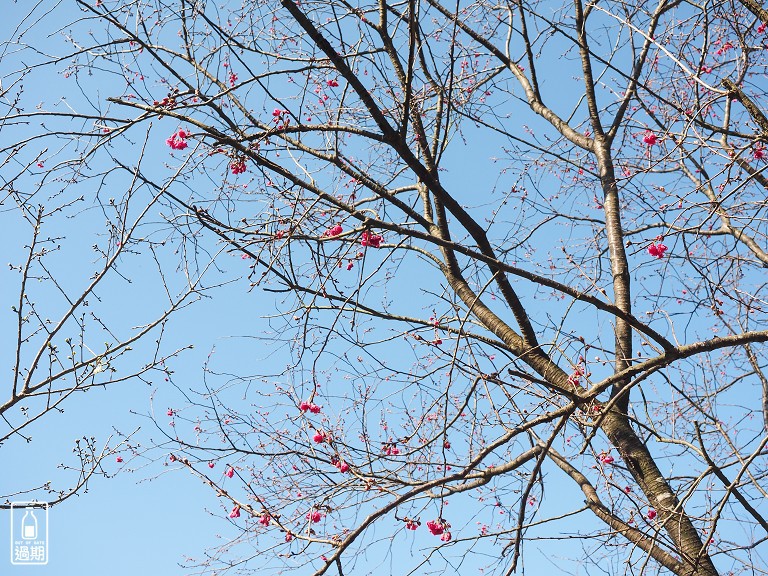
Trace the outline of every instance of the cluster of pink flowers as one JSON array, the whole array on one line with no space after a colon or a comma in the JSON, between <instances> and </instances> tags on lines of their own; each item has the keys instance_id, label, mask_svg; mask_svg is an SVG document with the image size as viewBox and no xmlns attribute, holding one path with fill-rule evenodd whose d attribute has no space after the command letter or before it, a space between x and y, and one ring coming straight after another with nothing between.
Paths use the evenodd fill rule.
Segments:
<instances>
[{"instance_id":1,"label":"cluster of pink flowers","mask_svg":"<svg viewBox=\"0 0 768 576\"><path fill-rule=\"evenodd\" d=\"M614 458L608 454L606 453L602 453L599 455L599 459L602 463L607 464L611 464L614 462Z\"/></svg>"},{"instance_id":2,"label":"cluster of pink flowers","mask_svg":"<svg viewBox=\"0 0 768 576\"><path fill-rule=\"evenodd\" d=\"M299 405L300 411L305 412L309 411L314 414L317 414L321 412L321 407L315 404L308 401L302 401Z\"/></svg>"},{"instance_id":3,"label":"cluster of pink flowers","mask_svg":"<svg viewBox=\"0 0 768 576\"><path fill-rule=\"evenodd\" d=\"M327 85L330 87L338 87L339 85L338 81L334 80L336 79L332 79L327 81Z\"/></svg>"},{"instance_id":4,"label":"cluster of pink flowers","mask_svg":"<svg viewBox=\"0 0 768 576\"><path fill-rule=\"evenodd\" d=\"M757 144L754 149L753 151L753 155L755 159L760 160L765 158L765 147L761 144Z\"/></svg>"},{"instance_id":5,"label":"cluster of pink flowers","mask_svg":"<svg viewBox=\"0 0 768 576\"><path fill-rule=\"evenodd\" d=\"M432 535L440 536L441 541L446 542L450 541L452 537L450 531L448 531L450 524L444 520L440 519L432 520L427 522L427 527Z\"/></svg>"},{"instance_id":6,"label":"cluster of pink flowers","mask_svg":"<svg viewBox=\"0 0 768 576\"><path fill-rule=\"evenodd\" d=\"M728 51L735 48L731 41L726 41L716 52L717 55L721 55Z\"/></svg>"},{"instance_id":7,"label":"cluster of pink flowers","mask_svg":"<svg viewBox=\"0 0 768 576\"><path fill-rule=\"evenodd\" d=\"M361 245L365 247L370 246L374 248L380 248L381 242L383 241L383 237L380 235L372 233L368 231L364 231L361 237Z\"/></svg>"},{"instance_id":8,"label":"cluster of pink flowers","mask_svg":"<svg viewBox=\"0 0 768 576\"><path fill-rule=\"evenodd\" d=\"M165 108L169 110L175 107L177 103L176 102L175 98L170 96L165 96L162 100L158 101L157 100L153 101L153 106L158 107Z\"/></svg>"},{"instance_id":9,"label":"cluster of pink flowers","mask_svg":"<svg viewBox=\"0 0 768 576\"><path fill-rule=\"evenodd\" d=\"M585 373L583 367L578 365L574 367L573 372L569 375L568 380L569 384L573 386L579 386L581 383L581 378Z\"/></svg>"},{"instance_id":10,"label":"cluster of pink flowers","mask_svg":"<svg viewBox=\"0 0 768 576\"><path fill-rule=\"evenodd\" d=\"M766 23L764 22L757 27L756 31L761 34L762 33L766 30Z\"/></svg>"},{"instance_id":11,"label":"cluster of pink flowers","mask_svg":"<svg viewBox=\"0 0 768 576\"><path fill-rule=\"evenodd\" d=\"M384 448L384 451L387 456L396 456L400 454L400 452L396 445L397 444L386 444Z\"/></svg>"},{"instance_id":12,"label":"cluster of pink flowers","mask_svg":"<svg viewBox=\"0 0 768 576\"><path fill-rule=\"evenodd\" d=\"M275 108L272 113L274 122L278 122L281 121L285 115L289 114L288 110L286 110Z\"/></svg>"},{"instance_id":13,"label":"cluster of pink flowers","mask_svg":"<svg viewBox=\"0 0 768 576\"><path fill-rule=\"evenodd\" d=\"M239 518L240 516L240 506L236 505L233 509L229 515L230 518Z\"/></svg>"},{"instance_id":14,"label":"cluster of pink flowers","mask_svg":"<svg viewBox=\"0 0 768 576\"><path fill-rule=\"evenodd\" d=\"M324 234L324 236L331 237L335 237L341 235L343 231L342 225L337 224L327 230Z\"/></svg>"},{"instance_id":15,"label":"cluster of pink flowers","mask_svg":"<svg viewBox=\"0 0 768 576\"><path fill-rule=\"evenodd\" d=\"M121 456L117 456L116 458L116 462L118 463L122 463L123 462L123 458Z\"/></svg>"},{"instance_id":16,"label":"cluster of pink flowers","mask_svg":"<svg viewBox=\"0 0 768 576\"><path fill-rule=\"evenodd\" d=\"M415 531L419 527L420 523L419 521L413 520L406 518L405 521L405 526L407 530L411 530Z\"/></svg>"},{"instance_id":17,"label":"cluster of pink flowers","mask_svg":"<svg viewBox=\"0 0 768 576\"><path fill-rule=\"evenodd\" d=\"M657 513L655 509L649 509L647 512L647 516L649 520L653 520L657 515Z\"/></svg>"},{"instance_id":18,"label":"cluster of pink flowers","mask_svg":"<svg viewBox=\"0 0 768 576\"><path fill-rule=\"evenodd\" d=\"M234 475L234 470L232 467L228 467L226 471L225 470L225 474L228 478L232 478Z\"/></svg>"},{"instance_id":19,"label":"cluster of pink flowers","mask_svg":"<svg viewBox=\"0 0 768 576\"><path fill-rule=\"evenodd\" d=\"M230 169L233 175L237 175L246 172L246 163L244 158L235 158L230 164Z\"/></svg>"},{"instance_id":20,"label":"cluster of pink flowers","mask_svg":"<svg viewBox=\"0 0 768 576\"><path fill-rule=\"evenodd\" d=\"M234 87L238 79L238 77L235 73L230 71L229 76L229 83L231 87Z\"/></svg>"},{"instance_id":21,"label":"cluster of pink flowers","mask_svg":"<svg viewBox=\"0 0 768 576\"><path fill-rule=\"evenodd\" d=\"M322 443L326 441L326 436L324 432L318 430L313 437L313 441L318 444Z\"/></svg>"},{"instance_id":22,"label":"cluster of pink flowers","mask_svg":"<svg viewBox=\"0 0 768 576\"><path fill-rule=\"evenodd\" d=\"M651 243L647 250L650 255L654 257L659 259L664 258L664 254L668 249L668 247L662 243Z\"/></svg>"},{"instance_id":23,"label":"cluster of pink flowers","mask_svg":"<svg viewBox=\"0 0 768 576\"><path fill-rule=\"evenodd\" d=\"M260 524L264 526L269 526L271 521L271 517L268 513L264 513L260 516L259 520L259 524Z\"/></svg>"},{"instance_id":24,"label":"cluster of pink flowers","mask_svg":"<svg viewBox=\"0 0 768 576\"><path fill-rule=\"evenodd\" d=\"M313 510L306 514L306 519L312 523L317 523L321 521L323 516L320 512L316 510Z\"/></svg>"},{"instance_id":25,"label":"cluster of pink flowers","mask_svg":"<svg viewBox=\"0 0 768 576\"><path fill-rule=\"evenodd\" d=\"M331 464L333 464L340 472L345 473L349 471L349 465L345 461L341 460L335 456L331 460Z\"/></svg>"},{"instance_id":26,"label":"cluster of pink flowers","mask_svg":"<svg viewBox=\"0 0 768 576\"><path fill-rule=\"evenodd\" d=\"M175 150L182 150L188 147L188 142L187 144L186 139L189 135L189 133L183 129L180 128L177 132L174 133L166 139L166 144L170 147Z\"/></svg>"},{"instance_id":27,"label":"cluster of pink flowers","mask_svg":"<svg viewBox=\"0 0 768 576\"><path fill-rule=\"evenodd\" d=\"M442 520L429 520L426 525L431 534L435 535L439 535L443 534L444 530L444 526Z\"/></svg>"},{"instance_id":28,"label":"cluster of pink flowers","mask_svg":"<svg viewBox=\"0 0 768 576\"><path fill-rule=\"evenodd\" d=\"M643 138L643 142L648 145L650 146L654 145L658 143L658 137L653 132L647 131L644 136Z\"/></svg>"}]
</instances>

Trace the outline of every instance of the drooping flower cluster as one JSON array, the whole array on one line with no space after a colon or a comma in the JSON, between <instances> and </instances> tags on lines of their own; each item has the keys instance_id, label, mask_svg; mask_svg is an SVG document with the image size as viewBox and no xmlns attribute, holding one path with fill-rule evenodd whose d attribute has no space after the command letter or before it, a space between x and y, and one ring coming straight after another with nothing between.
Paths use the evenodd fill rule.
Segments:
<instances>
[{"instance_id":1,"label":"drooping flower cluster","mask_svg":"<svg viewBox=\"0 0 768 576\"><path fill-rule=\"evenodd\" d=\"M229 515L230 518L239 518L240 516L240 506L236 505L233 509Z\"/></svg>"},{"instance_id":2,"label":"drooping flower cluster","mask_svg":"<svg viewBox=\"0 0 768 576\"><path fill-rule=\"evenodd\" d=\"M318 444L322 443L326 440L326 436L324 432L317 430L313 437L313 441Z\"/></svg>"},{"instance_id":3,"label":"drooping flower cluster","mask_svg":"<svg viewBox=\"0 0 768 576\"><path fill-rule=\"evenodd\" d=\"M309 411L314 414L317 414L321 412L321 407L315 404L308 401L302 401L299 405L300 411L305 412Z\"/></svg>"},{"instance_id":4,"label":"drooping flower cluster","mask_svg":"<svg viewBox=\"0 0 768 576\"><path fill-rule=\"evenodd\" d=\"M230 164L230 169L233 175L237 175L246 172L246 163L244 158L235 158Z\"/></svg>"},{"instance_id":5,"label":"drooping flower cluster","mask_svg":"<svg viewBox=\"0 0 768 576\"><path fill-rule=\"evenodd\" d=\"M306 514L306 519L312 523L317 523L321 521L323 516L320 512L316 510L313 510Z\"/></svg>"},{"instance_id":6,"label":"drooping flower cluster","mask_svg":"<svg viewBox=\"0 0 768 576\"><path fill-rule=\"evenodd\" d=\"M381 242L383 241L383 237L380 235L372 233L366 230L363 233L360 241L362 246L366 247L370 246L374 248L380 248Z\"/></svg>"},{"instance_id":7,"label":"drooping flower cluster","mask_svg":"<svg viewBox=\"0 0 768 576\"><path fill-rule=\"evenodd\" d=\"M232 478L234 475L234 470L232 467L228 467L225 473L225 474L228 478Z\"/></svg>"},{"instance_id":8,"label":"drooping flower cluster","mask_svg":"<svg viewBox=\"0 0 768 576\"><path fill-rule=\"evenodd\" d=\"M441 518L440 519L428 521L426 525L432 535L440 536L440 541L447 542L451 540L452 536L449 530L450 524L446 521Z\"/></svg>"},{"instance_id":9,"label":"drooping flower cluster","mask_svg":"<svg viewBox=\"0 0 768 576\"><path fill-rule=\"evenodd\" d=\"M655 509L649 509L647 512L647 516L649 520L653 520L657 515L657 513Z\"/></svg>"},{"instance_id":10,"label":"drooping flower cluster","mask_svg":"<svg viewBox=\"0 0 768 576\"><path fill-rule=\"evenodd\" d=\"M443 522L440 520L431 520L426 523L426 525L431 534L435 535L439 535L443 534L444 530Z\"/></svg>"},{"instance_id":11,"label":"drooping flower cluster","mask_svg":"<svg viewBox=\"0 0 768 576\"><path fill-rule=\"evenodd\" d=\"M343 230L342 226L339 224L337 224L327 230L324 234L324 236L329 237L334 237L338 236L342 234Z\"/></svg>"},{"instance_id":12,"label":"drooping flower cluster","mask_svg":"<svg viewBox=\"0 0 768 576\"><path fill-rule=\"evenodd\" d=\"M405 522L405 526L407 530L411 530L415 531L420 525L420 522L416 520L412 520L406 517Z\"/></svg>"},{"instance_id":13,"label":"drooping flower cluster","mask_svg":"<svg viewBox=\"0 0 768 576\"><path fill-rule=\"evenodd\" d=\"M174 150L182 150L188 147L188 143L186 142L186 138L189 137L189 133L183 129L180 128L177 132L174 133L166 139L166 144Z\"/></svg>"},{"instance_id":14,"label":"drooping flower cluster","mask_svg":"<svg viewBox=\"0 0 768 576\"><path fill-rule=\"evenodd\" d=\"M664 254L668 249L668 247L662 243L651 243L647 250L650 255L656 258L660 259L664 258Z\"/></svg>"},{"instance_id":15,"label":"drooping flower cluster","mask_svg":"<svg viewBox=\"0 0 768 576\"><path fill-rule=\"evenodd\" d=\"M400 452L396 445L397 444L391 443L393 444L386 444L384 447L384 451L387 456L396 456L400 454Z\"/></svg>"},{"instance_id":16,"label":"drooping flower cluster","mask_svg":"<svg viewBox=\"0 0 768 576\"><path fill-rule=\"evenodd\" d=\"M341 473L345 473L349 471L349 465L344 461L339 459L339 458L335 456L331 458L331 462Z\"/></svg>"},{"instance_id":17,"label":"drooping flower cluster","mask_svg":"<svg viewBox=\"0 0 768 576\"><path fill-rule=\"evenodd\" d=\"M599 455L599 459L602 463L607 464L611 464L614 462L614 458L609 454L603 452Z\"/></svg>"},{"instance_id":18,"label":"drooping flower cluster","mask_svg":"<svg viewBox=\"0 0 768 576\"><path fill-rule=\"evenodd\" d=\"M264 526L269 526L271 521L271 517L268 513L264 513L260 516L259 520L259 524L260 524Z\"/></svg>"},{"instance_id":19,"label":"drooping flower cluster","mask_svg":"<svg viewBox=\"0 0 768 576\"><path fill-rule=\"evenodd\" d=\"M652 132L648 131L649 132L646 132L643 138L643 142L648 145L650 146L654 145L658 143L658 136L656 135Z\"/></svg>"}]
</instances>

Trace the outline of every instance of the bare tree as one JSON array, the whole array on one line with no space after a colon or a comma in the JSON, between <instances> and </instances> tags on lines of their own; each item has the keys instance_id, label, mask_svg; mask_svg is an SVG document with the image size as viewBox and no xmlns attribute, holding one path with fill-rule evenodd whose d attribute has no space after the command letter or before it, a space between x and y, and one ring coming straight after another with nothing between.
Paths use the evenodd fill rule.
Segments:
<instances>
[{"instance_id":1,"label":"bare tree","mask_svg":"<svg viewBox=\"0 0 768 576\"><path fill-rule=\"evenodd\" d=\"M147 138L136 142L135 167L124 166L110 149L110 119L98 113L78 114L66 105L65 91L50 111L38 97L42 80L33 77L37 67L50 68L47 56L35 64L28 38L40 32L22 22L17 30L18 35L4 45L2 105L2 207L3 247L9 263L2 281L5 311L2 325L6 374L0 408L0 446L25 445L40 454L47 453L34 443L35 430L62 425L56 418L76 397L93 389L156 378L172 373L169 362L186 346L170 350L162 340L170 316L202 295L202 268L180 267L170 279L166 274L166 241L155 226L151 236L144 235L176 173L159 189L149 186L140 176ZM74 441L73 455L11 475L12 460L3 458L4 477L0 487L0 508L8 508L12 500L43 500L54 506L87 487L93 476L110 476L132 447L130 434L118 440L96 437L85 426L82 438ZM145 261L155 270L138 275L135 268Z\"/></svg>"},{"instance_id":2,"label":"bare tree","mask_svg":"<svg viewBox=\"0 0 768 576\"><path fill-rule=\"evenodd\" d=\"M94 127L72 137L114 145L113 163L168 205L165 229L187 267L203 249L241 254L250 286L276 295L266 330L254 327L253 359L280 356L284 371L206 364L197 398L167 411L176 425L162 447L174 462L209 484L241 531L240 538L206 556L199 569L248 571L266 566L350 573L379 570L406 574L476 570L507 575L520 569L527 549L556 546L559 571L591 563L610 573L672 573L682 576L765 572L765 461L768 379L765 373L766 161L766 13L757 3L618 2L598 3L383 1L351 3L342 0L223 3L119 0L77 4L83 13L67 33L72 52L47 61L50 70L62 62L96 113L81 116ZM124 140L146 137L165 156L129 166Z\"/></svg>"}]
</instances>

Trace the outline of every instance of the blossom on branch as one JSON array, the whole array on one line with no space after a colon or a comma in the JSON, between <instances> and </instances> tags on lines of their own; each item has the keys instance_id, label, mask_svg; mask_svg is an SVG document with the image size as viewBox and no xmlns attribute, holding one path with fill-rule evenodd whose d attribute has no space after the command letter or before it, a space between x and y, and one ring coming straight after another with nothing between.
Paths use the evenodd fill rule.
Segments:
<instances>
[{"instance_id":1,"label":"blossom on branch","mask_svg":"<svg viewBox=\"0 0 768 576\"><path fill-rule=\"evenodd\" d=\"M188 147L188 144L186 140L189 136L189 133L183 129L179 129L178 131L174 133L166 139L166 144L174 150L182 150Z\"/></svg>"}]
</instances>

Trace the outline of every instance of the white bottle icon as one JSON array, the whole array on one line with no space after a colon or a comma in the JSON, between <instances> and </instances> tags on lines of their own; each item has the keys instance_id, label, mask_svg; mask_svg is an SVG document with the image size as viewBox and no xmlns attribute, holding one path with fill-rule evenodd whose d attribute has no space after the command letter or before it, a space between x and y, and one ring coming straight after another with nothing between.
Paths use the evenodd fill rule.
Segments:
<instances>
[{"instance_id":1,"label":"white bottle icon","mask_svg":"<svg viewBox=\"0 0 768 576\"><path fill-rule=\"evenodd\" d=\"M38 530L38 522L32 508L26 508L26 511L21 523L22 538L26 540L33 540L37 538Z\"/></svg>"}]
</instances>

